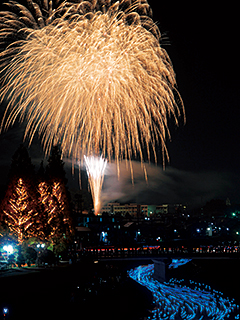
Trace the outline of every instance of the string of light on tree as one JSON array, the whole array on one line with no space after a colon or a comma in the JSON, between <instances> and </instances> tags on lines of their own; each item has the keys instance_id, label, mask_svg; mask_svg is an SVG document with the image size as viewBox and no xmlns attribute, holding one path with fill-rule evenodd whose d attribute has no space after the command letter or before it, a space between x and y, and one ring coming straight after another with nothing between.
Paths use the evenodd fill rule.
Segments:
<instances>
[{"instance_id":1,"label":"string of light on tree","mask_svg":"<svg viewBox=\"0 0 240 320\"><path fill-rule=\"evenodd\" d=\"M25 233L27 232L31 235L31 231L30 227L34 224L34 217L39 214L33 211L32 207L29 204L29 195L25 184L23 179L19 178L16 183L16 187L9 201L9 205L7 210L3 210L7 217L6 222L11 232L16 235L19 243L22 243Z\"/></svg>"}]
</instances>

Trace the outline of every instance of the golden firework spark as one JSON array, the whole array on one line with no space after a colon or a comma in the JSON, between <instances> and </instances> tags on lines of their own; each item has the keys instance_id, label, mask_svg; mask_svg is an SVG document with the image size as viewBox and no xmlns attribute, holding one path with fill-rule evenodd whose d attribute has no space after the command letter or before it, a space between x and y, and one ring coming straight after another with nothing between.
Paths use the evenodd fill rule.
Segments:
<instances>
[{"instance_id":1,"label":"golden firework spark","mask_svg":"<svg viewBox=\"0 0 240 320\"><path fill-rule=\"evenodd\" d=\"M25 137L29 137L31 142L37 132L41 137L46 154L54 143L61 143L63 154L78 160L85 155L102 155L110 161L114 158L118 164L120 160L138 157L143 162L146 155L149 160L152 149L156 162L157 156L157 147L161 145L163 157L168 155L166 147L166 138L170 135L168 127L168 119L171 115L177 124L182 108L181 99L177 91L174 70L166 52L160 45L159 40L160 32L149 16L151 12L146 0L132 1L128 0L116 1L106 0L80 1L76 3L66 2L53 9L52 1L43 0L43 9L31 0L27 0L29 9L13 1L9 1L9 11L4 15L0 13L0 22L7 27L0 31L0 39L5 36L11 44L1 52L2 66L9 62L3 70L4 86L0 96L9 100L3 123L6 129L18 119L27 119ZM11 35L16 34L19 38L11 43ZM0 40L0 46L2 48L5 40Z\"/></svg>"}]
</instances>

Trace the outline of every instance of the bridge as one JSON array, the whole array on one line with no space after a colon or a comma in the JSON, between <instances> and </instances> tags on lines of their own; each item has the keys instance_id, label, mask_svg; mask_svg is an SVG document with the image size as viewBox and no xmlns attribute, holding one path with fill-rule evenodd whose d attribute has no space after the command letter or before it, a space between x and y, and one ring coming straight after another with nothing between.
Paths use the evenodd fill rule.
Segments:
<instances>
[{"instance_id":1,"label":"bridge","mask_svg":"<svg viewBox=\"0 0 240 320\"><path fill-rule=\"evenodd\" d=\"M159 258L163 259L172 258L179 258L202 259L240 259L240 246L202 246L194 248L187 248L183 246L179 247L171 247L158 246L150 246L128 247L103 246L101 247L88 247L84 248L84 252L96 259L106 259L110 260L115 259L141 259L148 260Z\"/></svg>"}]
</instances>

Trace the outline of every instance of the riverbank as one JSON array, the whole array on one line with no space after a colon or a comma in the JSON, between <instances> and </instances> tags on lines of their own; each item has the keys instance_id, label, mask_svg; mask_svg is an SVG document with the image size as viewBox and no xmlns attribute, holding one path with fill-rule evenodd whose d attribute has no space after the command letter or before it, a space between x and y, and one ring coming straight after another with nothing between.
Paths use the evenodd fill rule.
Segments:
<instances>
[{"instance_id":1,"label":"riverbank","mask_svg":"<svg viewBox=\"0 0 240 320\"><path fill-rule=\"evenodd\" d=\"M0 278L0 313L6 306L9 310L8 320L13 320L21 318L34 320L37 319L87 319L96 319L100 316L107 320L113 319L139 320L148 308L148 303L152 303L148 291L127 277L127 265L122 268L116 264L96 263L92 261L88 261L62 268L35 270L35 272L26 270L16 271L11 275Z\"/></svg>"}]
</instances>

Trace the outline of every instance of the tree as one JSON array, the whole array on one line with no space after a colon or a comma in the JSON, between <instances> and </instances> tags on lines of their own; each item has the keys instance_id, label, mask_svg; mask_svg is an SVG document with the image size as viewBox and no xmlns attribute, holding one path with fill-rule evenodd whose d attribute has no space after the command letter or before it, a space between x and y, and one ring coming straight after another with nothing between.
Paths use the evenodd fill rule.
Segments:
<instances>
[{"instance_id":1,"label":"tree","mask_svg":"<svg viewBox=\"0 0 240 320\"><path fill-rule=\"evenodd\" d=\"M10 234L14 235L18 240L21 243L30 237L40 238L41 239L43 235L39 206L37 199L36 182L36 178L35 171L26 147L22 143L14 154L12 158L11 168L8 176L9 180L6 193L1 205L1 211L4 222L10 230Z\"/></svg>"},{"instance_id":2,"label":"tree","mask_svg":"<svg viewBox=\"0 0 240 320\"><path fill-rule=\"evenodd\" d=\"M68 193L66 186L67 179L65 177L64 163L61 159L61 154L58 146L54 146L52 150L51 154L48 160L48 164L46 168L46 175L39 180L38 186L39 200L42 210L41 220L43 221L45 238L53 245L55 251L60 251L65 248L72 235L72 220L70 216Z\"/></svg>"},{"instance_id":3,"label":"tree","mask_svg":"<svg viewBox=\"0 0 240 320\"><path fill-rule=\"evenodd\" d=\"M38 170L37 174L37 178L38 182L44 181L45 179L45 170L43 164L43 159L40 164L39 170Z\"/></svg>"},{"instance_id":4,"label":"tree","mask_svg":"<svg viewBox=\"0 0 240 320\"><path fill-rule=\"evenodd\" d=\"M23 246L18 246L18 253L16 262L18 266L19 267L20 267L25 264L25 260L22 250L23 252L22 247Z\"/></svg>"},{"instance_id":5,"label":"tree","mask_svg":"<svg viewBox=\"0 0 240 320\"><path fill-rule=\"evenodd\" d=\"M5 221L5 220L1 221L0 222L0 239L1 241L5 240L7 243L9 239L9 229ZM5 216L4 213L3 216Z\"/></svg>"},{"instance_id":6,"label":"tree","mask_svg":"<svg viewBox=\"0 0 240 320\"><path fill-rule=\"evenodd\" d=\"M14 254L10 254L8 257L8 264L10 268L13 266L15 266L15 255Z\"/></svg>"},{"instance_id":7,"label":"tree","mask_svg":"<svg viewBox=\"0 0 240 320\"><path fill-rule=\"evenodd\" d=\"M68 195L67 189L65 184L67 180L65 177L64 164L61 158L61 154L58 146L54 147L48 160L48 164L45 173L42 161L39 171L35 177L34 168L26 148L22 144L15 153L13 157L12 164L9 176L10 181L8 187L5 197L2 203L1 210L4 214L6 224L9 229L11 234L15 236L21 245L25 239L34 238L47 241L51 243L53 247L63 248L70 239L72 232L72 221L70 215Z\"/></svg>"},{"instance_id":8,"label":"tree","mask_svg":"<svg viewBox=\"0 0 240 320\"><path fill-rule=\"evenodd\" d=\"M38 263L40 264L45 263L49 264L53 264L57 261L56 260L55 256L51 250L46 249L42 251L38 258Z\"/></svg>"},{"instance_id":9,"label":"tree","mask_svg":"<svg viewBox=\"0 0 240 320\"><path fill-rule=\"evenodd\" d=\"M12 181L12 180L20 177L26 181L26 180L33 181L33 179L35 175L34 169L34 165L32 163L26 147L22 144L21 144L14 154L12 158L12 161L9 173L9 180Z\"/></svg>"},{"instance_id":10,"label":"tree","mask_svg":"<svg viewBox=\"0 0 240 320\"><path fill-rule=\"evenodd\" d=\"M24 252L24 256L26 260L26 262L28 265L29 267L31 264L35 264L37 257L37 253L35 249L31 247L27 247Z\"/></svg>"},{"instance_id":11,"label":"tree","mask_svg":"<svg viewBox=\"0 0 240 320\"><path fill-rule=\"evenodd\" d=\"M67 184L66 173L64 169L64 163L61 158L61 154L60 149L58 145L54 146L53 147L51 153L48 159L48 164L46 168L46 178L48 181L55 180L53 181L57 180L60 181L65 185Z\"/></svg>"},{"instance_id":12,"label":"tree","mask_svg":"<svg viewBox=\"0 0 240 320\"><path fill-rule=\"evenodd\" d=\"M72 223L69 210L68 198L67 198L65 186L59 181L54 181L52 187L52 194L54 197L56 201L56 213L55 221L57 222L58 228L54 230L55 235L53 236L58 236L58 237L62 235L66 239L70 237L72 232L72 227L71 225Z\"/></svg>"},{"instance_id":13,"label":"tree","mask_svg":"<svg viewBox=\"0 0 240 320\"><path fill-rule=\"evenodd\" d=\"M65 247L64 243L67 243L71 236L72 232L72 223L69 212L68 207L68 203L67 199L64 194L64 186L58 181L52 181L51 185L45 182L40 182L38 186L39 198L42 208L41 221L42 221L44 236L47 241L51 242L55 249Z\"/></svg>"},{"instance_id":14,"label":"tree","mask_svg":"<svg viewBox=\"0 0 240 320\"><path fill-rule=\"evenodd\" d=\"M45 181L41 181L38 185L38 192L39 196L38 201L39 201L39 205L41 208L41 220L42 230L44 235L44 239L51 242L51 235L53 226L51 224L53 219L56 214L55 212L56 210L57 204L56 206L56 201L52 195L51 192L50 187Z\"/></svg>"},{"instance_id":15,"label":"tree","mask_svg":"<svg viewBox=\"0 0 240 320\"><path fill-rule=\"evenodd\" d=\"M14 181L9 185L2 207L4 212L6 216L6 223L10 230L10 232L16 236L19 243L22 243L24 239L38 234L38 224L36 218L38 214L34 197L31 194L30 189L27 185L22 178L12 180Z\"/></svg>"}]
</instances>

